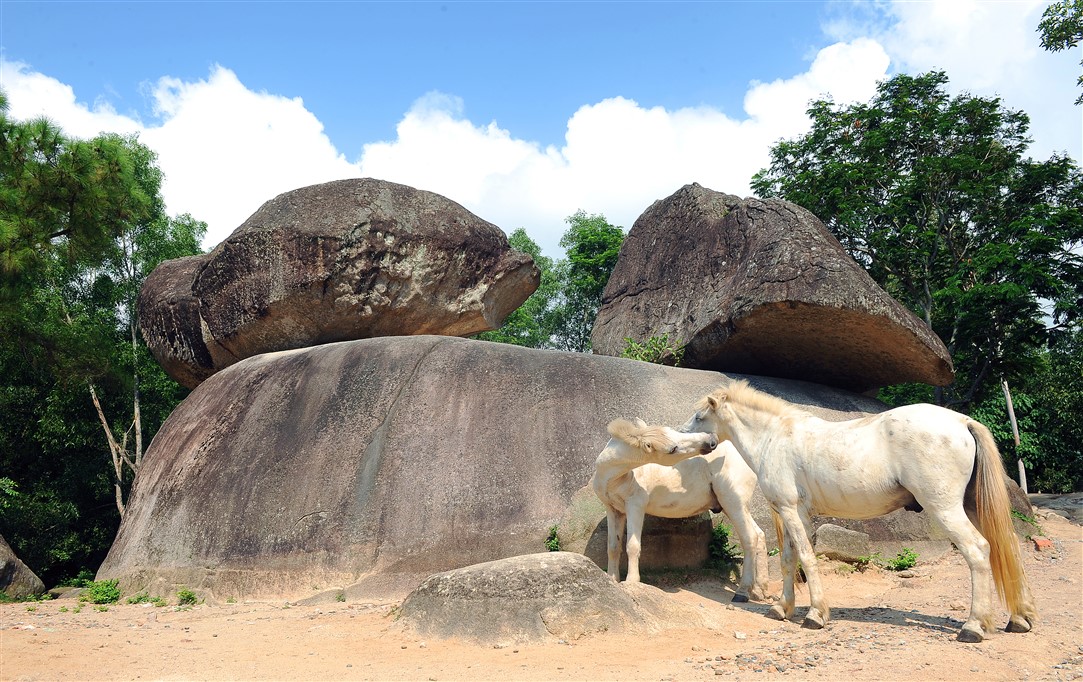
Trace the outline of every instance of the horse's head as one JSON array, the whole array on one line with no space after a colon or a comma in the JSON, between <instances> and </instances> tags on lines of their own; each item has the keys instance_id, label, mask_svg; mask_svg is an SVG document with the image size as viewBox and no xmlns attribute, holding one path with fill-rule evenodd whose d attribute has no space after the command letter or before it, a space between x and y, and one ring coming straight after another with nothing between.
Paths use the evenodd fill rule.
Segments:
<instances>
[{"instance_id":1,"label":"horse's head","mask_svg":"<svg viewBox=\"0 0 1083 682\"><path fill-rule=\"evenodd\" d=\"M651 461L661 464L671 465L693 456L710 453L717 447L719 440L712 432L683 432L664 426L649 426L638 419L636 424L620 418L611 422L607 429L611 436L642 453Z\"/></svg>"},{"instance_id":2,"label":"horse's head","mask_svg":"<svg viewBox=\"0 0 1083 682\"><path fill-rule=\"evenodd\" d=\"M738 380L726 387L718 389L702 398L696 406L696 411L680 430L687 432L708 432L713 433L721 440L732 440L732 434L728 425L732 417L732 408L730 397L731 391L747 388L748 384L746 380Z\"/></svg>"}]
</instances>

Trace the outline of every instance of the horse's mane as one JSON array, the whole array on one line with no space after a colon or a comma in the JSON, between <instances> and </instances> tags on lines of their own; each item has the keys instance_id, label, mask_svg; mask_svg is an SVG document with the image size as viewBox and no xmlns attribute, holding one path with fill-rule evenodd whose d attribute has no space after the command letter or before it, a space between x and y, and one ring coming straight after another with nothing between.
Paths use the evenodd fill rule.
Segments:
<instances>
[{"instance_id":1,"label":"horse's mane","mask_svg":"<svg viewBox=\"0 0 1083 682\"><path fill-rule=\"evenodd\" d=\"M614 419L607 427L607 432L613 437L636 449L642 449L644 445L651 444L658 450L666 450L673 445L672 441L664 435L663 427L655 426L640 426L624 419Z\"/></svg>"},{"instance_id":2,"label":"horse's mane","mask_svg":"<svg viewBox=\"0 0 1083 682\"><path fill-rule=\"evenodd\" d=\"M728 386L717 389L702 399L696 406L697 411L708 407L707 397L712 397L721 402L728 401L761 411L769 412L781 416L785 416L793 414L805 414L804 410L782 399L754 388L744 379L732 381Z\"/></svg>"}]
</instances>

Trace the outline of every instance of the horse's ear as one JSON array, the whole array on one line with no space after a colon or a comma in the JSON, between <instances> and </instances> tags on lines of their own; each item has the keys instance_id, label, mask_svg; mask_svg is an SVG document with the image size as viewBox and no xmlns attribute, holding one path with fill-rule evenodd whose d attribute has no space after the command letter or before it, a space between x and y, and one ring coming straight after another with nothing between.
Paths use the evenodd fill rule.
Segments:
<instances>
[{"instance_id":1,"label":"horse's ear","mask_svg":"<svg viewBox=\"0 0 1083 682\"><path fill-rule=\"evenodd\" d=\"M635 425L640 428L645 428L648 426L646 422L637 416L634 421Z\"/></svg>"},{"instance_id":2,"label":"horse's ear","mask_svg":"<svg viewBox=\"0 0 1083 682\"><path fill-rule=\"evenodd\" d=\"M706 400L709 408L713 411L717 410L720 404L719 400L716 396L712 394L707 396Z\"/></svg>"}]
</instances>

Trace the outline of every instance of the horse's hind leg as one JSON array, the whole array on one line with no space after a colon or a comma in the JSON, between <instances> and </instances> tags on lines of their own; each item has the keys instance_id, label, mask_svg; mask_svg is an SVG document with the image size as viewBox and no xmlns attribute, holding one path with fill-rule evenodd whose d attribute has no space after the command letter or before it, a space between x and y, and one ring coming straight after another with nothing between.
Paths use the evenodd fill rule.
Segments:
<instances>
[{"instance_id":1,"label":"horse's hind leg","mask_svg":"<svg viewBox=\"0 0 1083 682\"><path fill-rule=\"evenodd\" d=\"M797 559L789 530L782 525L780 515L775 511L776 530L780 533L778 538L783 585L782 593L768 612L767 616L780 620L787 620L792 616L795 604L795 593L794 584L797 568Z\"/></svg>"},{"instance_id":2,"label":"horse's hind leg","mask_svg":"<svg viewBox=\"0 0 1083 682\"><path fill-rule=\"evenodd\" d=\"M968 564L971 572L972 595L970 616L959 632L957 639L964 642L979 642L983 640L985 631L991 631L995 628L992 597L994 587L990 562L990 545L968 518L961 503L947 509L936 509L923 502L923 506L943 527Z\"/></svg>"},{"instance_id":3,"label":"horse's hind leg","mask_svg":"<svg viewBox=\"0 0 1083 682\"><path fill-rule=\"evenodd\" d=\"M756 482L755 476L749 471L751 478L748 482L735 477L726 477L726 470L712 479L712 489L722 508L732 525L741 545L744 556L740 583L733 598L733 602L746 602L750 599L759 600L766 599L768 592L768 573L765 535L750 513L749 504Z\"/></svg>"}]
</instances>

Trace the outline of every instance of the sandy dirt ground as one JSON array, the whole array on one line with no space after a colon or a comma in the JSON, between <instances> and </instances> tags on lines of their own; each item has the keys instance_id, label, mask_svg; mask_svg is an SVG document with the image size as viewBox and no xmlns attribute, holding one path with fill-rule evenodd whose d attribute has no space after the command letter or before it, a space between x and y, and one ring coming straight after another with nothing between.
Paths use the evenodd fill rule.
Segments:
<instances>
[{"instance_id":1,"label":"sandy dirt ground","mask_svg":"<svg viewBox=\"0 0 1083 682\"><path fill-rule=\"evenodd\" d=\"M1038 552L1029 541L1023 558L1042 618L1031 634L995 633L980 644L959 644L954 638L969 608L969 573L962 558L954 552L930 562L919 562L908 577L880 570L849 574L828 563L824 574L833 619L823 631L804 630L798 623L768 620L766 604L730 605L731 591L715 580L662 588L673 599L721 613L723 628L691 629L679 625L650 635L604 632L569 641L523 644L479 644L420 638L396 617L397 603L339 603L305 606L280 602L201 604L185 609L120 603L103 611L70 597L36 604L21 603L0 605L0 680L618 680L799 679L818 680L1083 680L1083 529L1054 514L1039 511L1039 520L1052 546ZM798 618L807 610L807 592L798 592Z\"/></svg>"}]
</instances>

